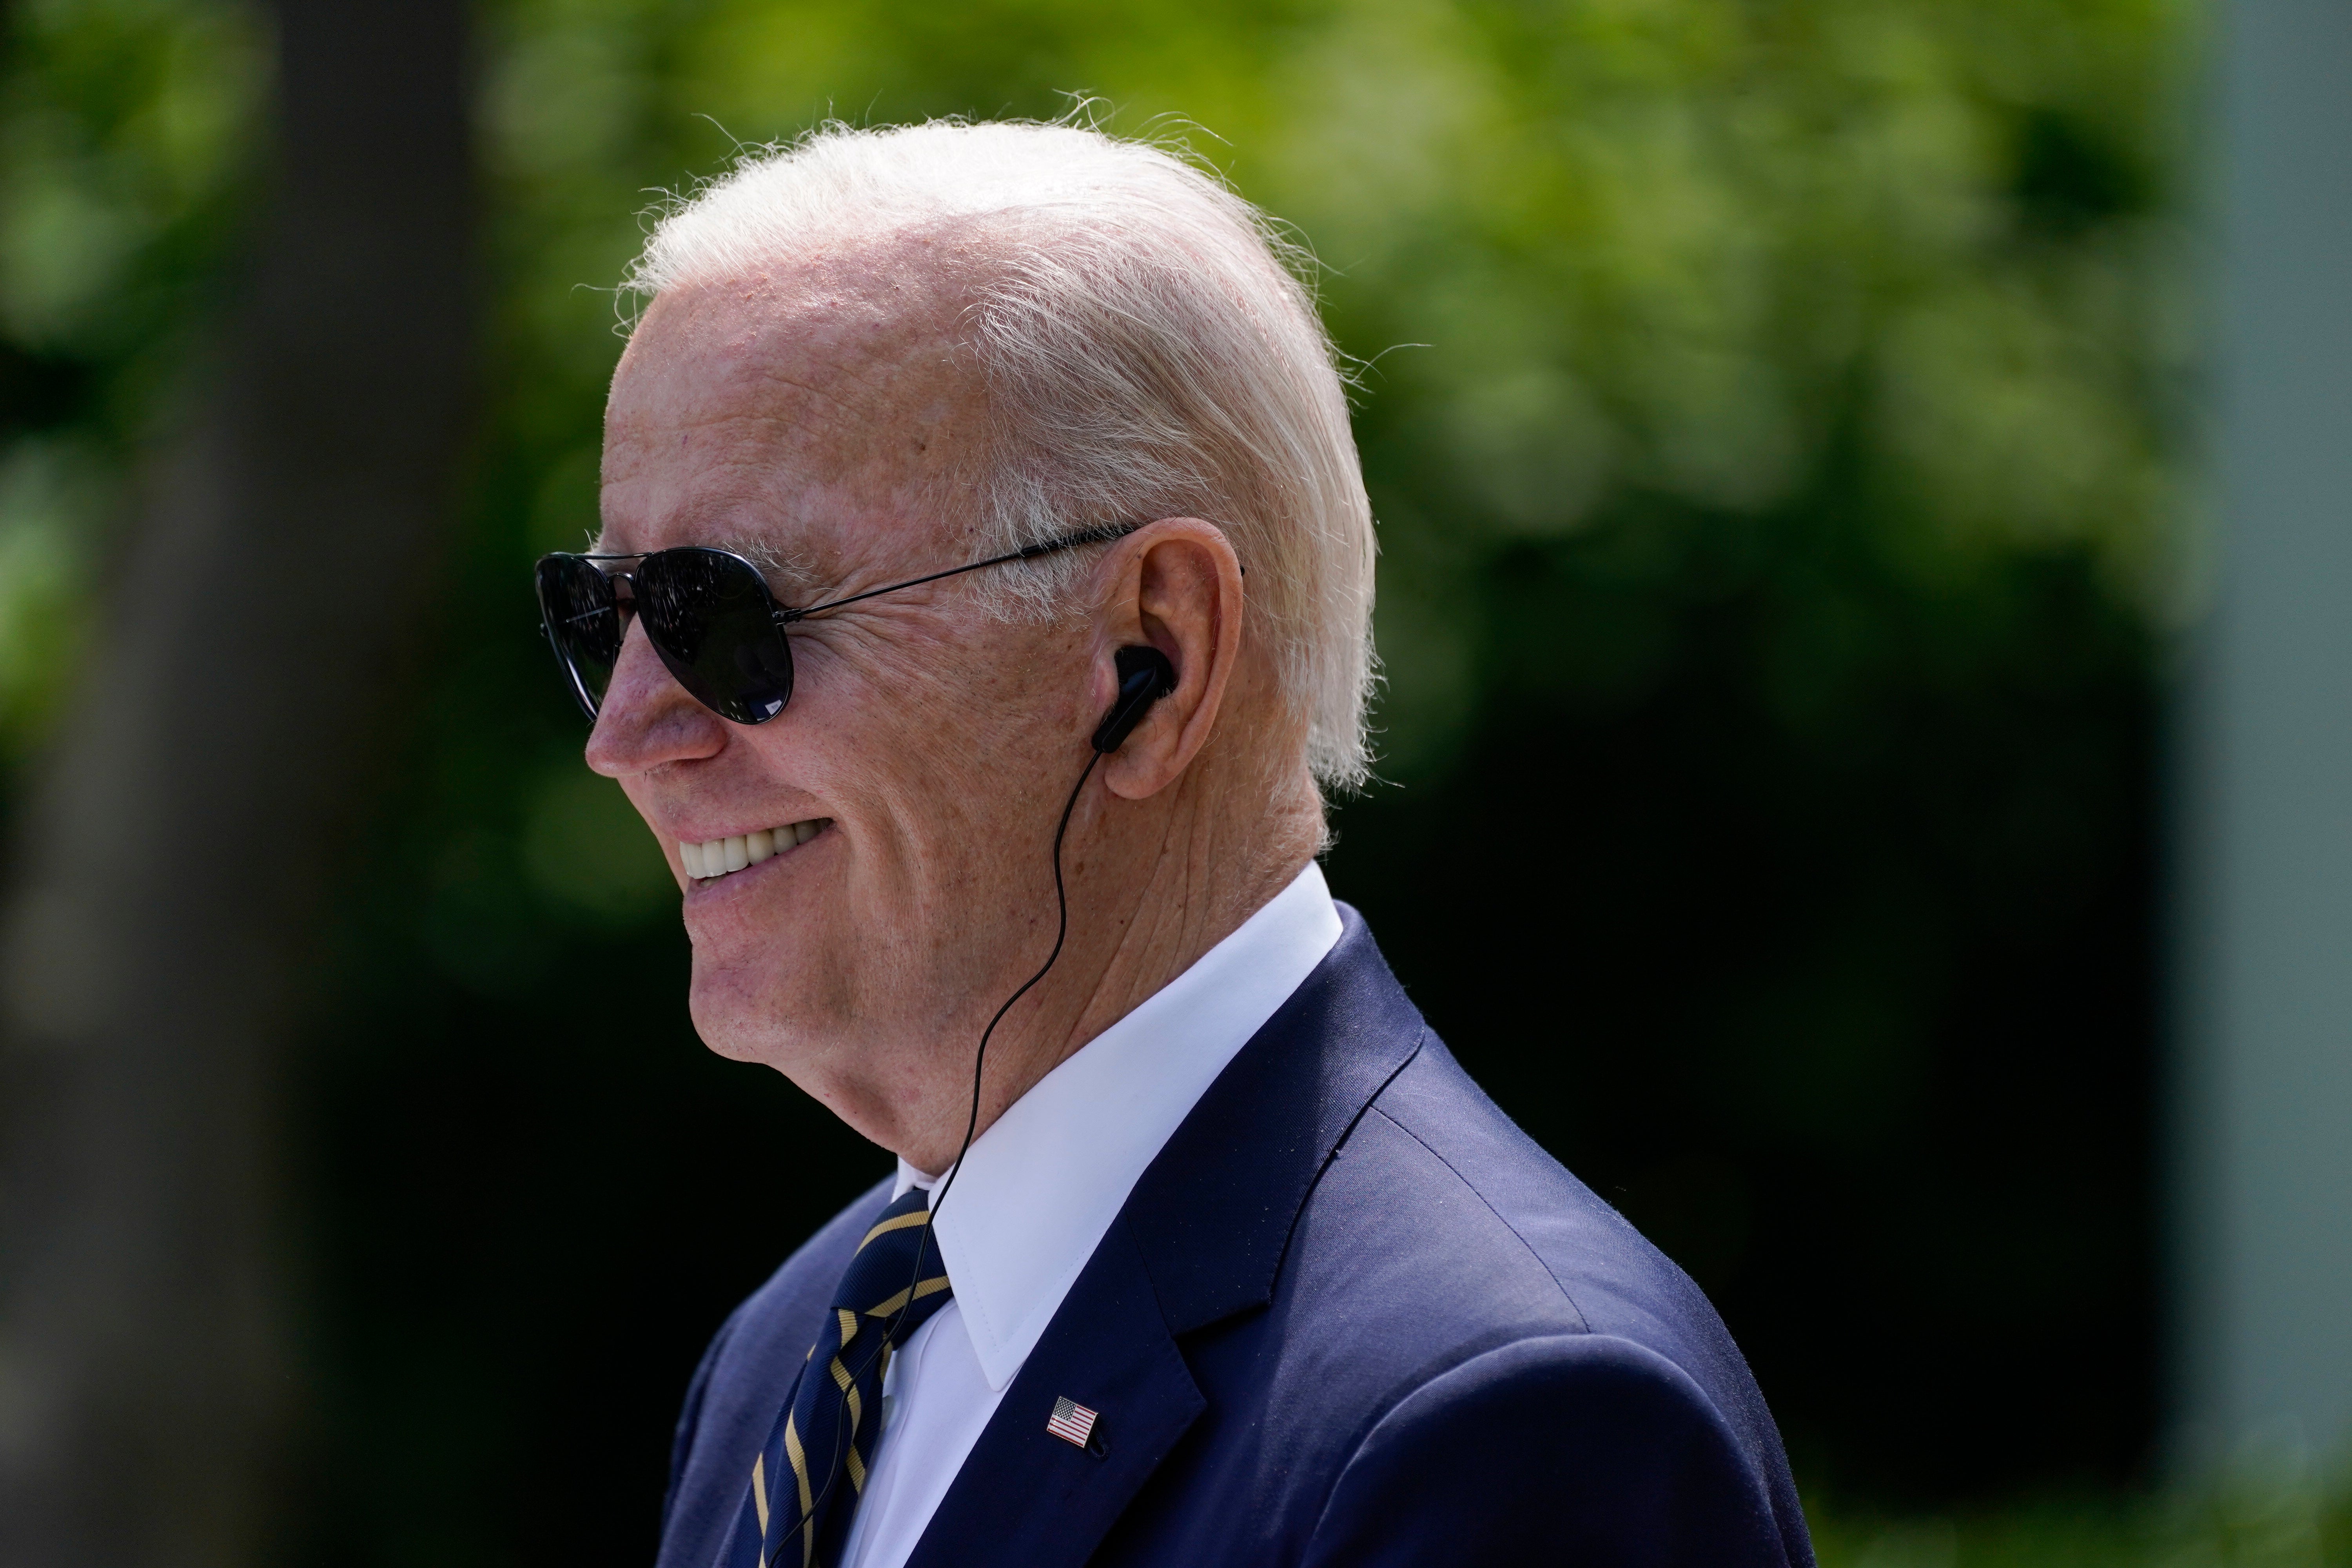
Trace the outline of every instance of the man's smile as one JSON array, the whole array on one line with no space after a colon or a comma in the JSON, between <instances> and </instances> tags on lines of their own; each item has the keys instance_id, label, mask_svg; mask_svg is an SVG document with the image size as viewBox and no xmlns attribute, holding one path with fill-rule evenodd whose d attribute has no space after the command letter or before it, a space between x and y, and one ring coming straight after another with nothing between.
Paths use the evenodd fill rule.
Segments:
<instances>
[{"instance_id":1,"label":"man's smile","mask_svg":"<svg viewBox=\"0 0 2352 1568\"><path fill-rule=\"evenodd\" d=\"M762 830L697 843L678 841L680 865L688 877L698 881L712 880L757 865L807 842L832 824L832 818L815 818Z\"/></svg>"}]
</instances>

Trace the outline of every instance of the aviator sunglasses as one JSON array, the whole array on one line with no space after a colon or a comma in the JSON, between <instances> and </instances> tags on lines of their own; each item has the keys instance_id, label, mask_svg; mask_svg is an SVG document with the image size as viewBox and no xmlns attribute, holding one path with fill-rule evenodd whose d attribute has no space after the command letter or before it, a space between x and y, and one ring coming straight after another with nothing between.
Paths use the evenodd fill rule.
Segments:
<instances>
[{"instance_id":1,"label":"aviator sunglasses","mask_svg":"<svg viewBox=\"0 0 2352 1568\"><path fill-rule=\"evenodd\" d=\"M869 598L967 573L1121 538L1143 525L1128 523L1094 528L976 562L805 607L780 606L759 569L740 555L712 547L687 546L638 554L550 553L538 560L534 576L543 627L581 706L592 721L596 718L620 654L629 616L635 615L665 667L692 698L730 722L750 725L764 722L783 710L793 690L793 660L784 628L794 622ZM635 561L633 571L609 570L601 563Z\"/></svg>"}]
</instances>

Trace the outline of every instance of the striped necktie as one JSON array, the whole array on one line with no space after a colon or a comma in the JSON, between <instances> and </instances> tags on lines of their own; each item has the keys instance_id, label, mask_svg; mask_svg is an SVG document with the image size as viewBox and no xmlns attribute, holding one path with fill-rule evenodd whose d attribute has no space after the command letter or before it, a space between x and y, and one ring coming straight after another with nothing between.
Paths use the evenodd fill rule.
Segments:
<instances>
[{"instance_id":1,"label":"striped necktie","mask_svg":"<svg viewBox=\"0 0 2352 1568\"><path fill-rule=\"evenodd\" d=\"M880 1436L880 1387L890 1356L952 1293L929 1224L929 1194L916 1187L893 1202L866 1233L835 1291L832 1310L757 1459L724 1563L727 1568L835 1568Z\"/></svg>"}]
</instances>

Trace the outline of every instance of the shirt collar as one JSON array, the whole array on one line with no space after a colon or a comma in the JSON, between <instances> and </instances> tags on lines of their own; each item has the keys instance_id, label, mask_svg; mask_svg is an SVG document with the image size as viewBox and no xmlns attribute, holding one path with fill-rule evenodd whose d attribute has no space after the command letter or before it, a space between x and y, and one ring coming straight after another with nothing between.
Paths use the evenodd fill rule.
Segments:
<instances>
[{"instance_id":1,"label":"shirt collar","mask_svg":"<svg viewBox=\"0 0 2352 1568\"><path fill-rule=\"evenodd\" d=\"M1343 926L1319 868L1311 860L1285 889L1171 982L1047 1074L972 1143L936 1231L961 1317L990 1386L1001 1392L1018 1373L1145 1169L1222 1070L1337 944ZM894 1195L934 1182L901 1161Z\"/></svg>"}]
</instances>

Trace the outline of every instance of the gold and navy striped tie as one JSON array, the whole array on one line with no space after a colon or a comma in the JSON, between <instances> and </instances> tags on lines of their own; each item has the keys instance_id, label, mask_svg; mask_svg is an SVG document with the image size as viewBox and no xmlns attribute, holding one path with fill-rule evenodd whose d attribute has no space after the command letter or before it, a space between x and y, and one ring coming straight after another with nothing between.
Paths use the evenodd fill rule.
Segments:
<instances>
[{"instance_id":1,"label":"gold and navy striped tie","mask_svg":"<svg viewBox=\"0 0 2352 1568\"><path fill-rule=\"evenodd\" d=\"M870 1468L880 1434L880 1387L890 1356L952 1293L929 1223L929 1194L917 1187L896 1200L869 1229L845 1273L827 1319L752 1468L749 1487L725 1562L728 1568L835 1568Z\"/></svg>"}]
</instances>

